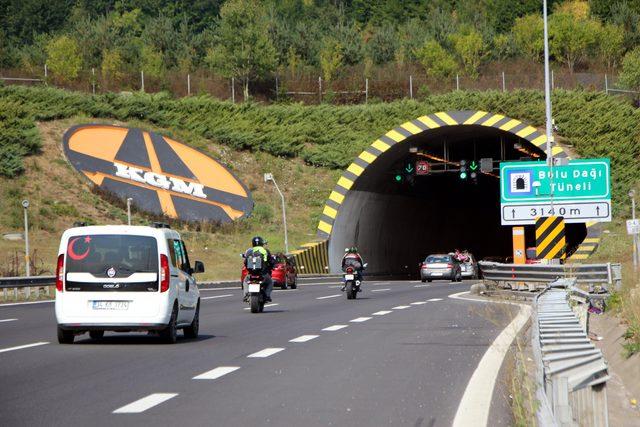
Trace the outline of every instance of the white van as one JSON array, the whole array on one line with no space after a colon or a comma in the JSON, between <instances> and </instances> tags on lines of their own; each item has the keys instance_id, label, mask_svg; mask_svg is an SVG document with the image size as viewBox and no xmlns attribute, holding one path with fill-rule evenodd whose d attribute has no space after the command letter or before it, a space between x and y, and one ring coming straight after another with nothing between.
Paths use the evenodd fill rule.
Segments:
<instances>
[{"instance_id":1,"label":"white van","mask_svg":"<svg viewBox=\"0 0 640 427\"><path fill-rule=\"evenodd\" d=\"M55 309L59 343L73 343L75 335L89 332L92 339L101 339L106 331L157 331L166 342L175 343L178 329L183 329L185 337L194 338L198 336L200 296L193 274L204 272L203 262L196 261L191 267L186 246L178 233L164 225L157 223L153 226L128 226L116 225L77 227L66 230L62 237L58 253L56 276L56 294Z\"/></svg>"}]
</instances>

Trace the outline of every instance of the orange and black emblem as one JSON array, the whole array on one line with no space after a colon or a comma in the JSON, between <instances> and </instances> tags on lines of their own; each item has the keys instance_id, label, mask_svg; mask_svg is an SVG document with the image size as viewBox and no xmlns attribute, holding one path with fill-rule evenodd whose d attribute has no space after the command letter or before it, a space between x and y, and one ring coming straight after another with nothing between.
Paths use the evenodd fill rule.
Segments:
<instances>
[{"instance_id":1,"label":"orange and black emblem","mask_svg":"<svg viewBox=\"0 0 640 427\"><path fill-rule=\"evenodd\" d=\"M74 126L68 130L63 137L64 151L71 164L102 189L112 193L123 199L130 198L139 209L152 213L189 221L210 221L229 222L249 214L253 208L253 202L249 191L231 172L218 162L197 150L159 134L138 129L107 125L90 124Z\"/></svg>"}]
</instances>

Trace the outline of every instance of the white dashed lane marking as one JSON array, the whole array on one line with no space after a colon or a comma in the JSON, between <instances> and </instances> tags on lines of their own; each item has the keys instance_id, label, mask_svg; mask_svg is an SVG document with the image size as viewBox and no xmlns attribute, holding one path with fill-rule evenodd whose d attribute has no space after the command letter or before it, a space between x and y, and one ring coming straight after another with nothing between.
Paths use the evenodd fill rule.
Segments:
<instances>
[{"instance_id":1,"label":"white dashed lane marking","mask_svg":"<svg viewBox=\"0 0 640 427\"><path fill-rule=\"evenodd\" d=\"M199 299L203 300L214 299L220 298L231 297L234 295L230 294L226 294L224 295L219 295L207 297L202 297Z\"/></svg>"},{"instance_id":2,"label":"white dashed lane marking","mask_svg":"<svg viewBox=\"0 0 640 427\"><path fill-rule=\"evenodd\" d=\"M416 302L412 302L410 305L422 305L428 303L425 301L420 301Z\"/></svg>"},{"instance_id":3,"label":"white dashed lane marking","mask_svg":"<svg viewBox=\"0 0 640 427\"><path fill-rule=\"evenodd\" d=\"M216 379L235 371L241 368L239 367L222 366L206 372L195 377L193 379L199 380L203 379L210 380Z\"/></svg>"},{"instance_id":4,"label":"white dashed lane marking","mask_svg":"<svg viewBox=\"0 0 640 427\"><path fill-rule=\"evenodd\" d=\"M139 413L143 412L168 400L179 395L176 393L155 393L150 395L122 407L112 412L115 413Z\"/></svg>"},{"instance_id":5,"label":"white dashed lane marking","mask_svg":"<svg viewBox=\"0 0 640 427\"><path fill-rule=\"evenodd\" d=\"M270 303L272 304L267 304L263 307L265 308L270 307L277 306L280 304L276 303ZM246 307L246 308L243 309L245 310L250 310L250 307Z\"/></svg>"},{"instance_id":6,"label":"white dashed lane marking","mask_svg":"<svg viewBox=\"0 0 640 427\"><path fill-rule=\"evenodd\" d=\"M379 316L385 315L390 313L393 311L384 310L373 313L372 315Z\"/></svg>"},{"instance_id":7,"label":"white dashed lane marking","mask_svg":"<svg viewBox=\"0 0 640 427\"><path fill-rule=\"evenodd\" d=\"M265 358L275 354L284 350L286 349L284 348L265 348L265 349L247 356L249 358Z\"/></svg>"},{"instance_id":8,"label":"white dashed lane marking","mask_svg":"<svg viewBox=\"0 0 640 427\"><path fill-rule=\"evenodd\" d=\"M423 284L421 285L416 285L413 287L418 288L429 287L430 285Z\"/></svg>"},{"instance_id":9,"label":"white dashed lane marking","mask_svg":"<svg viewBox=\"0 0 640 427\"><path fill-rule=\"evenodd\" d=\"M337 331L344 328L348 327L348 325L332 325L332 326L322 329L322 331Z\"/></svg>"},{"instance_id":10,"label":"white dashed lane marking","mask_svg":"<svg viewBox=\"0 0 640 427\"><path fill-rule=\"evenodd\" d=\"M317 297L316 299L320 300L324 299L340 297L342 295L340 294L332 294L334 295L330 295L321 297Z\"/></svg>"},{"instance_id":11,"label":"white dashed lane marking","mask_svg":"<svg viewBox=\"0 0 640 427\"><path fill-rule=\"evenodd\" d=\"M375 289L370 292L377 292L390 291L390 289L389 288L386 288L382 289Z\"/></svg>"},{"instance_id":12,"label":"white dashed lane marking","mask_svg":"<svg viewBox=\"0 0 640 427\"><path fill-rule=\"evenodd\" d=\"M402 306L398 306L391 308L394 310L400 310L410 308L410 306L404 305L400 305Z\"/></svg>"},{"instance_id":13,"label":"white dashed lane marking","mask_svg":"<svg viewBox=\"0 0 640 427\"><path fill-rule=\"evenodd\" d=\"M301 336L288 341L294 343L302 343L307 342L316 338L318 338L318 335L303 335Z\"/></svg>"},{"instance_id":14,"label":"white dashed lane marking","mask_svg":"<svg viewBox=\"0 0 640 427\"><path fill-rule=\"evenodd\" d=\"M440 298L433 298L426 301L431 302L442 301L442 299Z\"/></svg>"},{"instance_id":15,"label":"white dashed lane marking","mask_svg":"<svg viewBox=\"0 0 640 427\"><path fill-rule=\"evenodd\" d=\"M37 342L35 343L29 344L13 347L8 348L0 349L0 353L23 349L49 344L49 342Z\"/></svg>"},{"instance_id":16,"label":"white dashed lane marking","mask_svg":"<svg viewBox=\"0 0 640 427\"><path fill-rule=\"evenodd\" d=\"M371 319L371 317L358 317L360 318L353 319L349 322L361 323L359 322L364 322Z\"/></svg>"},{"instance_id":17,"label":"white dashed lane marking","mask_svg":"<svg viewBox=\"0 0 640 427\"><path fill-rule=\"evenodd\" d=\"M12 321L16 321L19 319L13 318L9 319L0 319L0 323L10 322Z\"/></svg>"}]
</instances>

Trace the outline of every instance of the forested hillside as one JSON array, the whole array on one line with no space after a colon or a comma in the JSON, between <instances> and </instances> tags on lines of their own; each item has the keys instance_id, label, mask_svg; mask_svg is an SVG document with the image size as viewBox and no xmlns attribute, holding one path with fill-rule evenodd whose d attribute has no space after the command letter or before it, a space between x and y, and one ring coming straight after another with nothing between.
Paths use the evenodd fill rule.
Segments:
<instances>
[{"instance_id":1,"label":"forested hillside","mask_svg":"<svg viewBox=\"0 0 640 427\"><path fill-rule=\"evenodd\" d=\"M197 70L243 82L246 96L250 84L270 79L277 73L322 75L329 82L346 73L368 76L377 69L392 74L412 67L432 78L446 78L456 74L476 78L487 64L503 61L538 62L542 53L542 31L541 0L346 0L342 1L298 0L197 0L193 1L147 0L5 0L0 3L0 69L26 70L39 75L47 63L50 79L59 83L72 82L81 75L100 80L105 89L139 77L140 71L168 86L172 72L189 73ZM620 65L625 54L633 51L640 42L640 0L616 0L564 1L550 0L550 40L552 59L567 70L613 70ZM628 81L627 86L635 87L636 81Z\"/></svg>"}]
</instances>

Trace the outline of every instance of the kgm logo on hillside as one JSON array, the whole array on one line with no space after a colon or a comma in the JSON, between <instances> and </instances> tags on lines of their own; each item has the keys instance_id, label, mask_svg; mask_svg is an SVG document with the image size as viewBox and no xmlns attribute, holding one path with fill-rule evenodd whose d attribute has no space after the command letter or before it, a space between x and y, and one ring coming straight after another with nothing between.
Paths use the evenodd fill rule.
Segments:
<instances>
[{"instance_id":1,"label":"kgm logo on hillside","mask_svg":"<svg viewBox=\"0 0 640 427\"><path fill-rule=\"evenodd\" d=\"M71 164L99 187L123 199L132 198L135 206L145 211L187 221L206 221L229 222L249 214L253 208L253 201L247 188L224 166L199 151L159 134L138 129L106 125L89 124L75 126L67 130L63 138L64 152Z\"/></svg>"}]
</instances>

